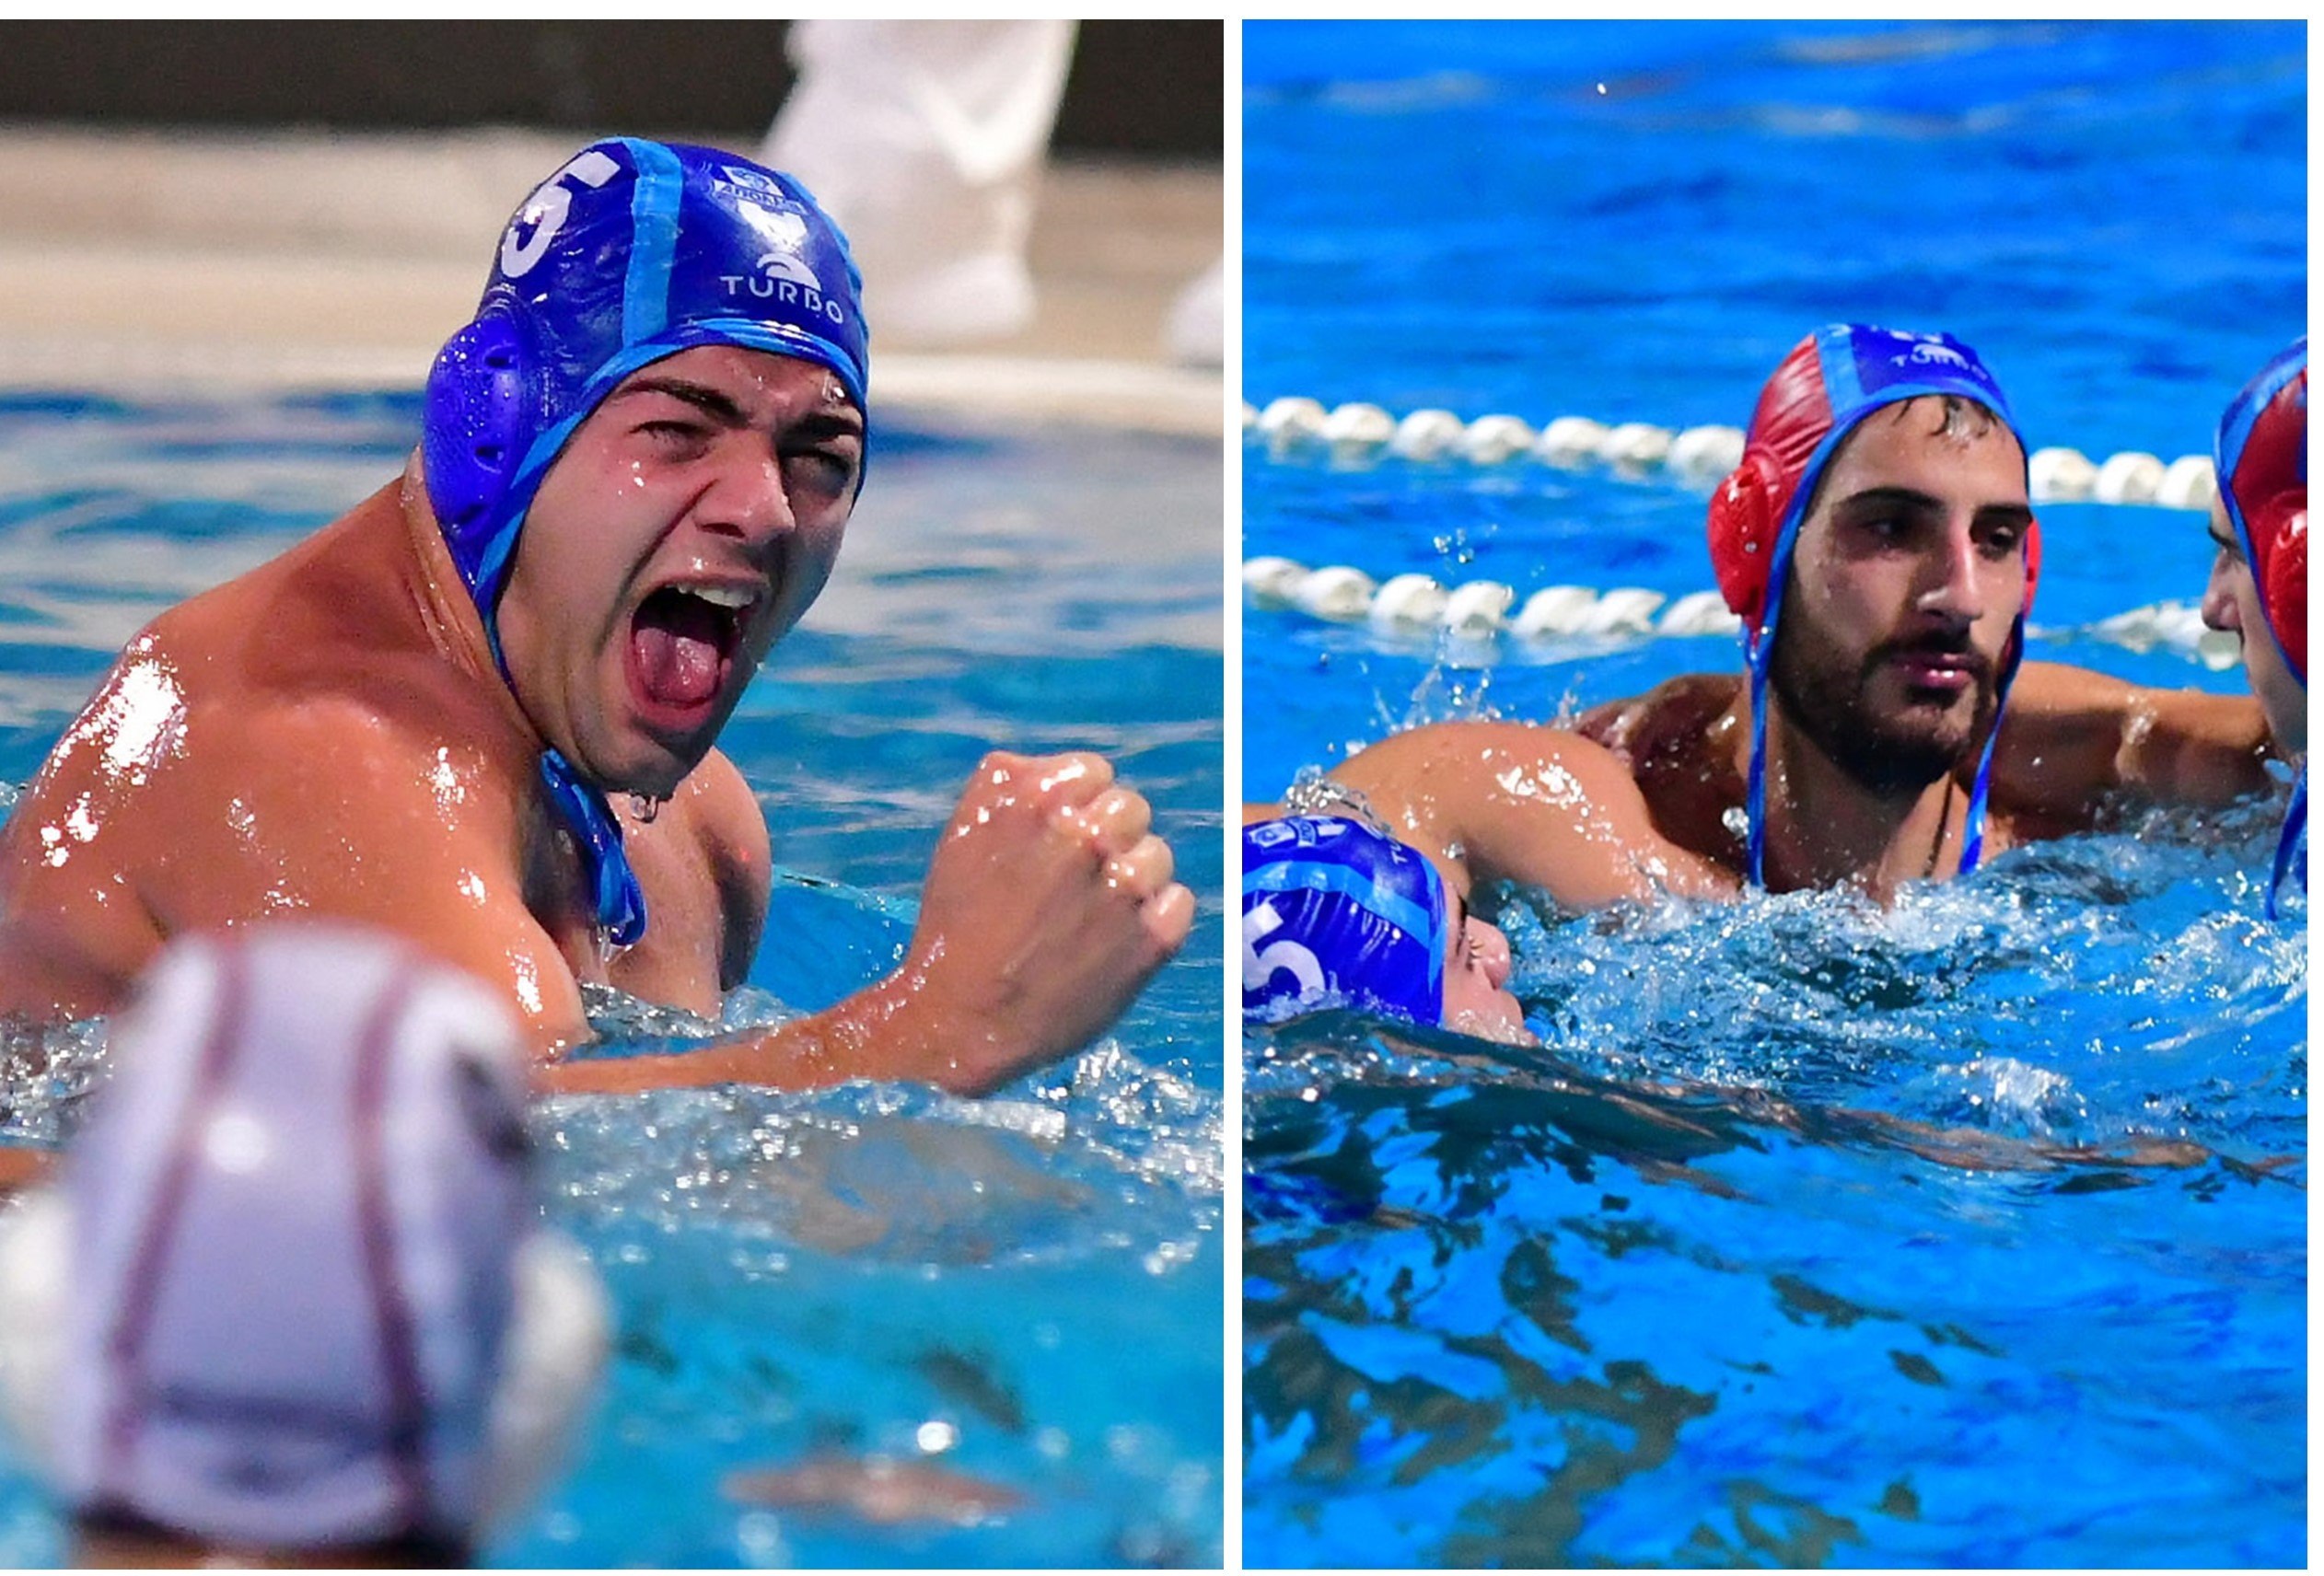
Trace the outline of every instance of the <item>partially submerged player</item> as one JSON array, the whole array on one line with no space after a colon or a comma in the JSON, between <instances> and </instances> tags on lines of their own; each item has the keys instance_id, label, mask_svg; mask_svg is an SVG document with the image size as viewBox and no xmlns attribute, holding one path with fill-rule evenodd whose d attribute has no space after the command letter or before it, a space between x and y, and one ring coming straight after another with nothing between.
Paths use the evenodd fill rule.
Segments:
<instances>
[{"instance_id":1,"label":"partially submerged player","mask_svg":"<svg viewBox=\"0 0 2324 1576\"><path fill-rule=\"evenodd\" d=\"M2273 864L2268 906L2272 915L2288 879L2305 892L2306 760L2307 510L2306 464L2307 435L2305 335L2268 365L2231 402L2222 420L2215 445L2219 495L2209 527L2217 550L2202 608L2206 625L2237 634L2249 680L2279 749L2298 761L2298 771Z\"/></svg>"},{"instance_id":2,"label":"partially submerged player","mask_svg":"<svg viewBox=\"0 0 2324 1576\"><path fill-rule=\"evenodd\" d=\"M1530 1042L1520 1006L1505 988L1511 967L1509 944L1498 929L1469 914L1429 862L1344 807L1338 814L1281 817L1245 826L1243 840L1242 966L1245 1017L1269 1021L1325 1004L1351 1006L1505 1042Z\"/></svg>"},{"instance_id":3,"label":"partially submerged player","mask_svg":"<svg viewBox=\"0 0 2324 1576\"><path fill-rule=\"evenodd\" d=\"M1512 962L1501 932L1466 911L1428 862L1382 830L1360 799L1342 794L1334 802L1328 783L1305 794L1319 801L1317 812L1247 821L1244 839L1243 996L1246 1025L1269 1024L1337 1006L1525 1047L1538 1045L1506 984ZM1973 1128L1942 1128L1882 1112L1798 1105L1769 1091L1682 1078L1610 1079L1553 1060L1518 1064L1470 1060L1476 1076L1543 1078L1621 1107L1627 1120L1702 1138L1705 1104L1757 1123L1833 1141L1891 1143L1941 1165L1966 1170L2022 1170L2068 1165L2181 1168L2203 1164L2211 1153L2194 1143L2132 1135L2101 1147L2027 1141Z\"/></svg>"},{"instance_id":4,"label":"partially submerged player","mask_svg":"<svg viewBox=\"0 0 2324 1576\"><path fill-rule=\"evenodd\" d=\"M45 1021L106 1013L166 939L293 912L382 925L501 989L543 1050L584 1037L583 981L713 1015L755 956L769 897L769 835L749 784L712 746L759 664L825 585L866 469L866 335L845 241L795 183L735 155L625 137L590 145L540 186L507 226L477 318L447 342L428 381L425 438L401 477L283 556L162 616L134 640L0 832L0 1011ZM684 1055L562 1062L551 1078L569 1089L744 1080L799 1085L861 1076L926 1080L974 1094L1073 1050L1108 1025L1184 939L1193 909L1145 804L1095 755L992 756L979 768L935 852L903 967L831 1010Z\"/></svg>"},{"instance_id":5,"label":"partially submerged player","mask_svg":"<svg viewBox=\"0 0 2324 1576\"><path fill-rule=\"evenodd\" d=\"M2015 843L2089 829L2117 796L2216 805L2265 786L2266 731L2255 703L2241 698L2147 690L2066 666L2022 663L2026 619L2039 572L2039 542L2027 492L2026 449L1999 386L1970 348L1952 339L1844 324L1818 330L1795 348L1761 391L1742 462L1715 492L1710 510L1711 553L1726 602L1746 622L1747 677L1691 675L1586 713L1574 733L1520 723L1445 722L1390 736L1333 768L1330 777L1364 794L1399 836L1429 854L1461 892L1479 881L1512 879L1579 909L1663 891L1694 894L1854 886L1883 900L1903 881L1950 878Z\"/></svg>"}]
</instances>

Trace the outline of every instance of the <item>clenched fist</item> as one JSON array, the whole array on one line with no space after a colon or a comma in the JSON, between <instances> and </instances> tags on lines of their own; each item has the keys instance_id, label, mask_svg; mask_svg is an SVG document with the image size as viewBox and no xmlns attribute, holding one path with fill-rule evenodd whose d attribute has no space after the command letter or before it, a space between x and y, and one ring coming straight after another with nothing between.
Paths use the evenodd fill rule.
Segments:
<instances>
[{"instance_id":1,"label":"clenched fist","mask_svg":"<svg viewBox=\"0 0 2324 1576\"><path fill-rule=\"evenodd\" d=\"M1033 758L994 751L979 765L937 846L924 884L918 926L898 981L913 998L909 1012L928 1063L924 1075L959 1093L980 1094L1077 1049L1116 1020L1145 981L1185 941L1195 908L1191 892L1175 881L1169 847L1150 830L1151 808L1139 794L1115 783L1109 762L1088 752Z\"/></svg>"}]
</instances>

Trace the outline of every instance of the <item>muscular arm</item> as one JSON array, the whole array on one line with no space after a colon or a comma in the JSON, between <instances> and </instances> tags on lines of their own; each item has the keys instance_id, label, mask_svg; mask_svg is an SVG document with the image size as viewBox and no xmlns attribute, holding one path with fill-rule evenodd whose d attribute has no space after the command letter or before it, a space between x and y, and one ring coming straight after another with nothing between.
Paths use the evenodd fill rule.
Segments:
<instances>
[{"instance_id":1,"label":"muscular arm","mask_svg":"<svg viewBox=\"0 0 2324 1576\"><path fill-rule=\"evenodd\" d=\"M544 1054L536 1081L552 1092L612 1092L746 1082L797 1089L862 1078L924 1081L976 1095L1076 1049L1110 1025L1183 941L1194 912L1191 893L1174 882L1168 847L1150 834L1145 800L1113 784L1110 769L1097 757L992 757L970 785L932 862L914 938L901 969L822 1013L666 1055L557 1060L554 1054L586 1034L577 989L538 920L508 882L476 888L475 849L443 840L403 864L388 921L445 957L515 991ZM731 964L744 974L766 909L765 831L747 786L738 774L702 785L710 802L694 805L711 891L692 895L721 911ZM526 971L552 963L556 979L530 985ZM447 887L471 898L463 908L447 899Z\"/></svg>"},{"instance_id":2,"label":"muscular arm","mask_svg":"<svg viewBox=\"0 0 2324 1576\"><path fill-rule=\"evenodd\" d=\"M1027 759L996 752L979 767L933 857L913 939L901 968L824 1013L667 1056L564 1060L540 1070L544 1086L558 1092L628 1092L650 1087L748 1082L802 1088L855 1078L916 1079L977 1095L1077 1049L1113 1022L1150 976L1182 944L1193 915L1192 894L1173 880L1168 848L1151 833L1145 801L1113 783L1110 767L1092 755Z\"/></svg>"},{"instance_id":3,"label":"muscular arm","mask_svg":"<svg viewBox=\"0 0 2324 1576\"><path fill-rule=\"evenodd\" d=\"M586 1017L573 968L548 925L534 912L539 881L524 868L525 788L485 768L480 756L416 736L352 701L331 699L234 713L215 723L202 769L176 784L165 815L183 846L180 856L151 860L140 874L168 934L275 919L343 921L382 930L481 979L508 999L537 1044L545 1048L586 1035Z\"/></svg>"},{"instance_id":4,"label":"muscular arm","mask_svg":"<svg viewBox=\"0 0 2324 1576\"><path fill-rule=\"evenodd\" d=\"M1359 753L1330 774L1364 794L1392 831L1431 857L1464 895L1477 882L1504 879L1541 889L1566 908L1591 909L1665 892L1707 896L1732 890L1732 882L1707 861L1674 845L1654 829L1644 797L1623 765L1603 747L1578 736L1531 724L1474 722L1429 724L1393 736Z\"/></svg>"},{"instance_id":5,"label":"muscular arm","mask_svg":"<svg viewBox=\"0 0 2324 1576\"><path fill-rule=\"evenodd\" d=\"M2086 827L2106 795L2125 792L2167 804L2221 805L2265 787L2268 734L2260 705L2252 698L2145 688L2066 664L2028 662L2013 686L1996 753L1993 794L1996 807L2012 816L2031 817L2060 832ZM1667 681L1644 697L1595 707L1580 720L1577 730L1624 755L1642 774L1662 770L1661 754L1672 740L1694 737L1741 694L1742 680L1734 675L1701 675Z\"/></svg>"},{"instance_id":6,"label":"muscular arm","mask_svg":"<svg viewBox=\"0 0 2324 1576\"><path fill-rule=\"evenodd\" d=\"M348 921L383 930L506 993L545 1058L588 1032L571 955L592 962L575 920L575 870L533 819L529 777L438 743L425 725L342 697L306 695L290 703L195 708L164 751L132 772L106 769L119 737L61 752L12 820L0 875L0 1008L43 1018L108 1013L168 936L273 919ZM1110 768L1095 757L994 758L980 771L933 861L915 942L901 970L825 1014L677 1056L554 1063L544 1071L552 1088L607 1089L744 1081L796 1086L862 1077L924 1079L978 1094L1076 1049L1110 1024L1184 939L1194 909L1138 795L1112 786ZM711 788L710 835L695 848L696 972L707 959L730 979L746 972L767 901L764 839L738 777ZM663 919L679 926L685 904L669 902Z\"/></svg>"},{"instance_id":7,"label":"muscular arm","mask_svg":"<svg viewBox=\"0 0 2324 1576\"><path fill-rule=\"evenodd\" d=\"M1995 800L2009 809L2085 824L2096 802L2110 793L2128 792L2159 803L2222 805L2265 787L2268 736L2260 708L2253 698L2144 688L2077 667L2051 663L2027 663L2013 690L1995 759Z\"/></svg>"}]
</instances>

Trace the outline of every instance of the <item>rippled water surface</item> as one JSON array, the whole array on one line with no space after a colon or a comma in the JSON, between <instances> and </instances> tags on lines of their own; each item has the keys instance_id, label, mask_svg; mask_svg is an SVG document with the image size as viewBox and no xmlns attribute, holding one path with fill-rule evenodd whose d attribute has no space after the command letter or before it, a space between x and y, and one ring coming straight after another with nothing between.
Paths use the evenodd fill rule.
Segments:
<instances>
[{"instance_id":1,"label":"rippled water surface","mask_svg":"<svg viewBox=\"0 0 2324 1576\"><path fill-rule=\"evenodd\" d=\"M1911 891L1888 912L1795 899L1593 919L1513 917L1538 1051L1389 1033L1351 1015L1325 1015L1253 1036L1247 1123L1247 1538L1254 1559L1394 1563L2297 1563L2306 1544L2306 928L2261 921L2248 872L2272 837L2252 835L2159 855L2129 835L2008 855L1968 883Z\"/></svg>"},{"instance_id":2,"label":"rippled water surface","mask_svg":"<svg viewBox=\"0 0 2324 1576\"><path fill-rule=\"evenodd\" d=\"M1221 678L1216 446L1091 431L914 431L885 423L837 578L748 694L721 742L757 790L773 831L777 878L764 946L727 1027L826 1006L900 959L925 859L960 784L984 749L1101 748L1148 797L1202 907L1191 942L1110 1037L1081 1057L982 1103L864 1084L801 1096L737 1090L555 1100L540 1112L552 1223L581 1241L610 1285L619 1327L606 1396L569 1478L493 1552L513 1563L582 1566L1214 1564L1221 1556L1219 847ZM0 395L0 808L30 774L130 633L165 606L276 553L394 475L418 430L417 399L399 395L173 405ZM101 1037L87 1036L44 1078L22 1060L2 1069L15 1136L52 1139L100 1061ZM58 1531L25 1477L0 1469L0 1553L15 1564L59 1558ZM591 1003L609 1055L646 1049L715 1028L603 992ZM904 1482L902 1519L873 1513Z\"/></svg>"},{"instance_id":3,"label":"rippled water surface","mask_svg":"<svg viewBox=\"0 0 2324 1576\"><path fill-rule=\"evenodd\" d=\"M1965 883L1909 889L1886 911L1825 894L1574 918L1498 892L1538 1049L1518 1051L1328 1014L1247 1036L1245 1558L1256 1564L2305 1564L2307 1558L2307 930L2260 914L2281 793L2214 820L2124 809L2102 832L2010 852ZM2234 388L2305 326L2304 28L1833 25L1251 27L1246 49L1246 395L1685 425L1744 421L1764 373L1817 322L1849 318L1956 332L1989 358L2034 445L2202 453ZM1278 459L1247 449L1245 554L1513 585L1707 588L1700 492L1599 470ZM1411 723L1465 714L1552 719L1685 672L1739 668L1729 637L1447 646L1247 607L1245 780L1253 798ZM2048 506L2034 654L2163 687L2239 692L2242 674L2093 638L2088 626L2123 609L2198 595L2210 560L2198 516L2087 504Z\"/></svg>"}]
</instances>

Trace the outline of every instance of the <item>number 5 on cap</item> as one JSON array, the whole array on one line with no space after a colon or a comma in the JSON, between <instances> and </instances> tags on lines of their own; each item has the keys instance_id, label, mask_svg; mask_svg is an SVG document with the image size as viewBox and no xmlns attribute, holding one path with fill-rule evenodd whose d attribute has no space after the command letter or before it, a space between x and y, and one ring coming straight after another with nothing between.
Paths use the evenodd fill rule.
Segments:
<instances>
[{"instance_id":1,"label":"number 5 on cap","mask_svg":"<svg viewBox=\"0 0 2324 1576\"><path fill-rule=\"evenodd\" d=\"M592 189L599 188L620 171L620 166L605 153L593 148L580 155L538 188L511 223L500 250L500 266L505 277L514 280L526 274L546 252L569 214L574 192L560 183L569 176ZM537 226L529 239L519 240L520 228L529 218Z\"/></svg>"},{"instance_id":2,"label":"number 5 on cap","mask_svg":"<svg viewBox=\"0 0 2324 1576\"><path fill-rule=\"evenodd\" d=\"M1261 990L1278 968L1290 973L1299 984L1300 997L1320 994L1326 988L1324 974L1312 950L1290 939L1276 942L1261 952L1254 944L1282 926L1283 921L1264 900L1243 916L1243 984L1245 991Z\"/></svg>"}]
</instances>

